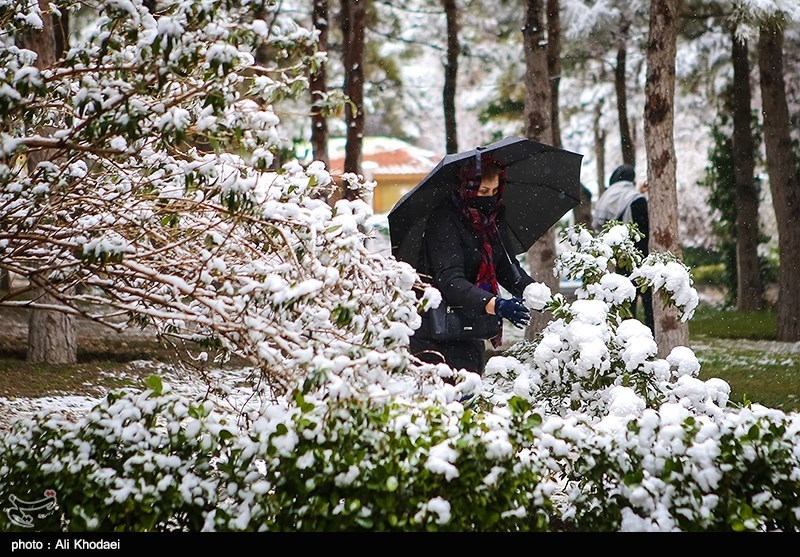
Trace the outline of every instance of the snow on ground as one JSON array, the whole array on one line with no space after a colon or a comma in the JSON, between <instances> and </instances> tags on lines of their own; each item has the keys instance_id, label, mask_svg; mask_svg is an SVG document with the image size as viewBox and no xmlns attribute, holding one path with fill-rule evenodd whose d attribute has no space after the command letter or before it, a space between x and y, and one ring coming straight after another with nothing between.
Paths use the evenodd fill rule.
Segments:
<instances>
[{"instance_id":1,"label":"snow on ground","mask_svg":"<svg viewBox=\"0 0 800 557\"><path fill-rule=\"evenodd\" d=\"M800 342L791 343L774 341L758 341L742 339L714 339L713 344L713 348L718 351L725 351L729 350L742 351L754 351L763 352L767 357L774 356L778 358L788 354L800 356ZM702 349L711 349L712 345L702 342L698 342L693 345Z\"/></svg>"},{"instance_id":2,"label":"snow on ground","mask_svg":"<svg viewBox=\"0 0 800 557\"><path fill-rule=\"evenodd\" d=\"M58 395L34 398L22 397L10 399L5 397L0 397L0 429L4 430L8 428L12 422L20 418L29 417L40 411L54 411L72 419L77 419L90 411L92 407L100 401L100 397L93 397L86 395Z\"/></svg>"},{"instance_id":3,"label":"snow on ground","mask_svg":"<svg viewBox=\"0 0 800 557\"><path fill-rule=\"evenodd\" d=\"M206 397L218 403L218 409L236 420L245 412L256 410L260 407L264 395L255 390L259 379L253 376L252 368L215 369L207 370L202 377L197 371L181 370L169 364L144 360L138 360L128 363L128 373L116 369L113 374L118 378L137 378L141 376L130 373L137 368L151 368L173 392L194 399ZM40 397L18 397L14 398L0 397L0 432L7 431L12 422L20 418L30 417L41 411L58 412L71 419L77 419L84 415L103 398L98 396L65 393Z\"/></svg>"},{"instance_id":4,"label":"snow on ground","mask_svg":"<svg viewBox=\"0 0 800 557\"><path fill-rule=\"evenodd\" d=\"M176 393L193 398L207 397L217 402L219 410L226 413L234 419L240 418L242 413L258 409L266 396L267 389L257 389L259 383L251 367L208 369L202 377L197 371L179 369L169 364L146 360L138 360L129 363L127 369L113 371L117 378L140 378L142 373L134 374L137 369L150 368ZM13 421L22 417L29 417L42 410L59 412L76 420L102 399L95 395L79 395L71 393L38 397L0 398L0 432L7 430ZM696 342L691 344L702 362L704 354L730 354L745 351L760 352L764 356L758 363L765 365L784 365L791 367L800 364L800 342L790 343L733 339L715 339L709 342ZM497 380L484 376L484 386L494 391L493 399L497 401L503 400L512 394L513 381ZM504 327L504 349L524 340L524 331L509 324ZM487 342L487 349L492 347Z\"/></svg>"}]
</instances>

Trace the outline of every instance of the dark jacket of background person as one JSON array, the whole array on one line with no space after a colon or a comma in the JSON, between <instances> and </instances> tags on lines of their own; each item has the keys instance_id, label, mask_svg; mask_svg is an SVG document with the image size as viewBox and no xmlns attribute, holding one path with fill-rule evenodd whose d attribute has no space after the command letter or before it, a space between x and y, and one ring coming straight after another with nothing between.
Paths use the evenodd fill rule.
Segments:
<instances>
[{"instance_id":1,"label":"dark jacket of background person","mask_svg":"<svg viewBox=\"0 0 800 557\"><path fill-rule=\"evenodd\" d=\"M643 236L635 245L646 257L649 253L648 243L649 239L649 222L647 197L637 189L633 182L635 178L635 173L633 167L629 165L621 165L613 172L609 181L609 187L597 201L593 221L593 228L598 232L607 221L616 220L625 223L635 223ZM654 333L654 321L652 305L652 293L649 289L646 293L639 293L643 302L645 317L645 323ZM631 307L632 313L636 316L637 306L637 296L632 302ZM627 276L630 272L620 272Z\"/></svg>"},{"instance_id":2,"label":"dark jacket of background person","mask_svg":"<svg viewBox=\"0 0 800 557\"><path fill-rule=\"evenodd\" d=\"M461 217L451 201L447 200L434 210L427 222L423 250L428 250L428 262L422 261L420 268L432 278L431 282L442 294L442 303L454 306L463 306L465 311L473 311L478 314L485 313L485 306L495 295L475 285L481 260L481 244L478 236ZM456 369L463 368L480 374L483 370L485 345L484 340L469 340L444 342L431 339L428 332L430 328L427 316L423 314L421 327L411 339L411 352L424 361L435 363L444 362ZM494 243L492 249L497 282L514 296L521 297L525 287L535 281L521 267L516 258L507 253L499 243ZM501 238L506 233L502 215L497 221Z\"/></svg>"}]
</instances>

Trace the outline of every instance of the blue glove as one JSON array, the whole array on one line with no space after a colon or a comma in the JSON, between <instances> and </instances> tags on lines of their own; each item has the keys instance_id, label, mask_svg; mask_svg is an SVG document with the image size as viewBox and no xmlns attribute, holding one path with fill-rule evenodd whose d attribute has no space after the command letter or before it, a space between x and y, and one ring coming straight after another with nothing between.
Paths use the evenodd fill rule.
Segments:
<instances>
[{"instance_id":1,"label":"blue glove","mask_svg":"<svg viewBox=\"0 0 800 557\"><path fill-rule=\"evenodd\" d=\"M503 299L497 296L495 303L495 313L499 316L508 320L517 327L520 328L528 324L530 317L530 312L528 308L523 305L523 299L519 298Z\"/></svg>"}]
</instances>

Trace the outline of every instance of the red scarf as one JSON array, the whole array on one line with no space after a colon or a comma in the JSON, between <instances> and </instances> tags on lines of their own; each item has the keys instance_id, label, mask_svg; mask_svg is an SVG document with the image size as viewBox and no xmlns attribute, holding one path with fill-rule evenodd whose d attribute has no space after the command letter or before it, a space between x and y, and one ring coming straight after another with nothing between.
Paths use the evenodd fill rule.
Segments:
<instances>
[{"instance_id":1,"label":"red scarf","mask_svg":"<svg viewBox=\"0 0 800 557\"><path fill-rule=\"evenodd\" d=\"M497 226L497 219L505 209L501 202L505 184L505 171L500 175L497 195L498 201L495 211L488 215L484 214L474 206L474 201L477 197L482 175L481 170L481 164L486 165L489 159L483 156L483 160L474 165L468 163L461 171L461 182L458 188L454 190L451 199L462 218L477 235L481 242L481 259L475 284L494 295L498 294L499 288L495 270L495 265L492 246L500 241ZM498 348L502 343L502 319L499 334L491 340L493 347Z\"/></svg>"}]
</instances>

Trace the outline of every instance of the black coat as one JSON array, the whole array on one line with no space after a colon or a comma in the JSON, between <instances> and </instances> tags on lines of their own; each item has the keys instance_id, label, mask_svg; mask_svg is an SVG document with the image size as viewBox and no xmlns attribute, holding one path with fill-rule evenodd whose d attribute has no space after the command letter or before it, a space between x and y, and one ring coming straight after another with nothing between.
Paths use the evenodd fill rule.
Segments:
<instances>
[{"instance_id":1,"label":"black coat","mask_svg":"<svg viewBox=\"0 0 800 557\"><path fill-rule=\"evenodd\" d=\"M466 312L485 313L485 307L494 295L475 285L481 260L481 239L458 213L449 199L434 210L427 222L423 244L423 252L427 249L428 256L420 262L421 273L430 277L430 281L442 294L444 303L453 306L462 306ZM497 282L514 296L521 297L525 287L535 281L520 267L515 257L510 256L497 241L493 246L493 257ZM422 325L415 335L427 339L429 327L424 313ZM498 229L502 238L507 234L505 223L501 217L498 221Z\"/></svg>"}]
</instances>

